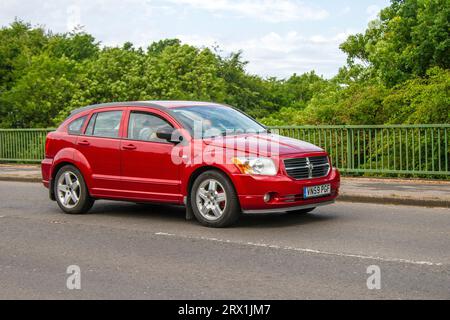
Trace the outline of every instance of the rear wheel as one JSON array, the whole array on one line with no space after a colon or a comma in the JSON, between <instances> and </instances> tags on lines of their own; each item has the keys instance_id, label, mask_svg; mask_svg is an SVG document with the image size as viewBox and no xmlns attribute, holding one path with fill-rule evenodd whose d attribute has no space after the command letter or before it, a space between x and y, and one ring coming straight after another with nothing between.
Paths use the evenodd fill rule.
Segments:
<instances>
[{"instance_id":1,"label":"rear wheel","mask_svg":"<svg viewBox=\"0 0 450 320\"><path fill-rule=\"evenodd\" d=\"M80 214L87 213L92 208L94 201L90 196L84 179L80 171L75 167L71 165L66 165L57 172L54 185L54 192L56 200L59 206L65 213L72 214Z\"/></svg>"},{"instance_id":2,"label":"rear wheel","mask_svg":"<svg viewBox=\"0 0 450 320\"><path fill-rule=\"evenodd\" d=\"M195 181L191 190L191 205L195 216L200 223L206 226L219 228L228 227L237 221L241 213L238 199L236 193L232 184L225 175L217 171L207 171L199 176Z\"/></svg>"}]
</instances>

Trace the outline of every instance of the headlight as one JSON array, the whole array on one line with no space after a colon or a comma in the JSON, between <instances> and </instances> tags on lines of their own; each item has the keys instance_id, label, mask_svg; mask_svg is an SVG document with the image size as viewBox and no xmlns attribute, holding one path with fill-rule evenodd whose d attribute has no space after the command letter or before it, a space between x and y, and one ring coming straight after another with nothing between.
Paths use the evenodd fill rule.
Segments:
<instances>
[{"instance_id":1,"label":"headlight","mask_svg":"<svg viewBox=\"0 0 450 320\"><path fill-rule=\"evenodd\" d=\"M239 169L243 174L275 176L277 174L278 170L273 160L269 158L259 157L236 157L232 159L233 162Z\"/></svg>"}]
</instances>

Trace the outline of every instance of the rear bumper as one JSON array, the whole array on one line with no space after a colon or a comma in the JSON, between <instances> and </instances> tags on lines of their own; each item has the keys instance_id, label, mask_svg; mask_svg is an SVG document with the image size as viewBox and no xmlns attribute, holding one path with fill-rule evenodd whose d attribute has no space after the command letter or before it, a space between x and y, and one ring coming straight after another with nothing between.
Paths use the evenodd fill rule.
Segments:
<instances>
[{"instance_id":1,"label":"rear bumper","mask_svg":"<svg viewBox=\"0 0 450 320\"><path fill-rule=\"evenodd\" d=\"M45 187L49 188L50 184L51 176L51 171L53 163L53 159L49 159L45 158L41 163L41 169L42 177L42 181Z\"/></svg>"},{"instance_id":2,"label":"rear bumper","mask_svg":"<svg viewBox=\"0 0 450 320\"><path fill-rule=\"evenodd\" d=\"M340 182L340 175L338 169L332 169L327 177L308 180L295 180L287 176L267 177L261 177L242 175L235 177L238 181L239 189L238 191L241 208L244 213L260 213L281 212L311 208L319 206L328 205L334 203L339 194ZM331 184L331 194L318 198L304 199L303 194L303 188L307 186L312 186L326 184ZM264 196L269 192L273 198L268 202L264 202Z\"/></svg>"}]
</instances>

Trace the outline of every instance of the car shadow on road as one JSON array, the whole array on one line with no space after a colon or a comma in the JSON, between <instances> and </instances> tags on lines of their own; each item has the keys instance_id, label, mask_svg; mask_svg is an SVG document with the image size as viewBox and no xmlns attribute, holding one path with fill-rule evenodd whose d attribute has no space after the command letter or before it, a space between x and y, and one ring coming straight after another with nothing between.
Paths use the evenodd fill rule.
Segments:
<instances>
[{"instance_id":1,"label":"car shadow on road","mask_svg":"<svg viewBox=\"0 0 450 320\"><path fill-rule=\"evenodd\" d=\"M150 224L152 219L161 222L173 222L182 221L186 223L201 226L196 220L188 221L185 220L185 208L180 206L157 204L139 204L119 202L101 202L96 204L90 214L99 214L117 217L130 218L148 219ZM332 207L316 209L313 213L305 214L288 213L252 214L243 214L238 221L232 228L279 228L310 224L323 223L340 218L335 213Z\"/></svg>"},{"instance_id":2,"label":"car shadow on road","mask_svg":"<svg viewBox=\"0 0 450 320\"><path fill-rule=\"evenodd\" d=\"M327 211L322 209L320 212L314 213L314 212L307 214L286 213L268 214L244 214L241 218L236 225L237 228L279 228L303 225L320 223L324 223L337 218L337 216L331 213L333 211Z\"/></svg>"},{"instance_id":3,"label":"car shadow on road","mask_svg":"<svg viewBox=\"0 0 450 320\"><path fill-rule=\"evenodd\" d=\"M144 204L109 201L97 201L93 208L88 212L91 214L97 214L108 215L118 217L155 218L167 220L183 220L185 216L185 209L181 206L158 204Z\"/></svg>"}]
</instances>

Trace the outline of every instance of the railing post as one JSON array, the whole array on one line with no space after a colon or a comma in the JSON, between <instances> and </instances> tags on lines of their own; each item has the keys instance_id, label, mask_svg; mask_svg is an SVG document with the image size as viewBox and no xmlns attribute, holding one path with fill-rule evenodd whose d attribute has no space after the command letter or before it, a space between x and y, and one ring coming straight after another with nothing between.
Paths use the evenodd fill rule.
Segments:
<instances>
[{"instance_id":1,"label":"railing post","mask_svg":"<svg viewBox=\"0 0 450 320\"><path fill-rule=\"evenodd\" d=\"M275 133L305 139L309 142L326 149L333 158L333 163L345 173L374 174L395 174L412 176L417 175L429 177L450 179L449 154L449 132L450 124L442 124L440 125L378 125L356 126L349 125L333 126L283 126L270 128ZM44 156L45 142L45 136L50 129L0 129L0 162L40 162Z\"/></svg>"},{"instance_id":2,"label":"railing post","mask_svg":"<svg viewBox=\"0 0 450 320\"><path fill-rule=\"evenodd\" d=\"M350 170L351 168L351 151L350 146L351 148L350 141L349 128L346 128L347 147L347 170Z\"/></svg>"}]
</instances>

